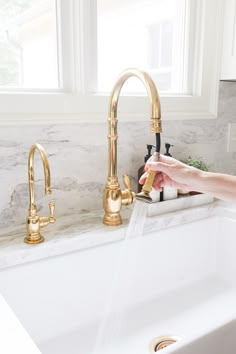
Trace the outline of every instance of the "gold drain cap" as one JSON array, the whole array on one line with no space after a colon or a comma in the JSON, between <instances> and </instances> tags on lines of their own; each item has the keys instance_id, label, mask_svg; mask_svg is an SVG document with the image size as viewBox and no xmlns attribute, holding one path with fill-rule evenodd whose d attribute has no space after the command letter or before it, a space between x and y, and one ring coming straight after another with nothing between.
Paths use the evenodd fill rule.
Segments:
<instances>
[{"instance_id":1,"label":"gold drain cap","mask_svg":"<svg viewBox=\"0 0 236 354\"><path fill-rule=\"evenodd\" d=\"M150 345L150 352L153 353L160 351L160 350L165 348L181 340L183 338L176 336L166 336L164 337L158 337L154 339L153 340Z\"/></svg>"}]
</instances>

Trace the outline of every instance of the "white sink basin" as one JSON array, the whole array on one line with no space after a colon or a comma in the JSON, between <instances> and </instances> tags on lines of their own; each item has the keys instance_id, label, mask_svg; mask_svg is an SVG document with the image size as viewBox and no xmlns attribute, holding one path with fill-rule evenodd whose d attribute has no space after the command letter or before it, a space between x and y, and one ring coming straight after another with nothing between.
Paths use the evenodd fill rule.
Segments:
<instances>
[{"instance_id":1,"label":"white sink basin","mask_svg":"<svg viewBox=\"0 0 236 354\"><path fill-rule=\"evenodd\" d=\"M170 351L170 353L181 354L187 354L192 353L190 354L208 353L210 354L235 353L235 349L236 347L235 342L236 324L236 320L234 320L222 326L209 333L208 333L201 337L187 344L183 343L182 347L175 350Z\"/></svg>"},{"instance_id":2,"label":"white sink basin","mask_svg":"<svg viewBox=\"0 0 236 354\"><path fill-rule=\"evenodd\" d=\"M151 341L158 336L173 335L181 337L183 340L164 349L160 353L197 354L236 354L236 345L233 340L236 316L236 221L220 217L212 217L206 219L146 235L141 238L129 241L124 248L124 242L118 242L107 245L10 268L0 271L0 292L5 298L43 354L95 354L93 350L99 327L103 322L106 338L106 345L110 346L107 352L125 354L148 354ZM118 277L114 276L115 268L122 249L124 266ZM119 313L103 321L110 295L113 299L110 303L110 309ZM111 285L114 279L116 284L111 292ZM123 229L115 232L124 233Z\"/></svg>"}]
</instances>

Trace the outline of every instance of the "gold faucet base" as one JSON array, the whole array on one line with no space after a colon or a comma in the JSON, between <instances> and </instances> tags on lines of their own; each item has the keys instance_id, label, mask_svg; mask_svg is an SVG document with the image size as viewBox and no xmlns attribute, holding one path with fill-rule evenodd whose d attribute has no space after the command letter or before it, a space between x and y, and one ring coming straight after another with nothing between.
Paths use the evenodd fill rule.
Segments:
<instances>
[{"instance_id":1,"label":"gold faucet base","mask_svg":"<svg viewBox=\"0 0 236 354\"><path fill-rule=\"evenodd\" d=\"M111 214L105 214L103 220L103 224L109 226L118 226L118 225L122 224L122 220L120 214L118 213L113 213Z\"/></svg>"},{"instance_id":2,"label":"gold faucet base","mask_svg":"<svg viewBox=\"0 0 236 354\"><path fill-rule=\"evenodd\" d=\"M24 238L24 242L28 244L38 244L44 242L45 238L40 234L39 233L39 237L35 238L37 237L31 237L27 236Z\"/></svg>"}]
</instances>

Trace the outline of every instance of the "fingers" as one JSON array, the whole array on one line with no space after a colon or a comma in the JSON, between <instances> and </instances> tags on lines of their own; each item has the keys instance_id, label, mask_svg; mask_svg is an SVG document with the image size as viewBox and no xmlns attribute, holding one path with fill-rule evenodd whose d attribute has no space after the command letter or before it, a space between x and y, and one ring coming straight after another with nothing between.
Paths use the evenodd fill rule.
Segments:
<instances>
[{"instance_id":1,"label":"fingers","mask_svg":"<svg viewBox=\"0 0 236 354\"><path fill-rule=\"evenodd\" d=\"M155 156L151 155L146 162L146 163L149 162L153 161L154 157Z\"/></svg>"},{"instance_id":2,"label":"fingers","mask_svg":"<svg viewBox=\"0 0 236 354\"><path fill-rule=\"evenodd\" d=\"M180 164L182 163L178 161L171 157L163 155L160 154L159 157L158 162L154 162L153 160L153 156L151 156L147 161L144 170L146 171L150 170L157 171L161 171L168 174L167 172L171 170L168 169L168 166L172 166L175 164ZM158 164L161 163L160 165Z\"/></svg>"},{"instance_id":3,"label":"fingers","mask_svg":"<svg viewBox=\"0 0 236 354\"><path fill-rule=\"evenodd\" d=\"M177 160L171 157L160 154L159 157L158 161L161 162L171 165L177 163L175 162L179 162Z\"/></svg>"},{"instance_id":4,"label":"fingers","mask_svg":"<svg viewBox=\"0 0 236 354\"><path fill-rule=\"evenodd\" d=\"M162 191L163 183L163 177L162 173L157 173L155 177L155 179L153 183L153 188L158 191Z\"/></svg>"},{"instance_id":5,"label":"fingers","mask_svg":"<svg viewBox=\"0 0 236 354\"><path fill-rule=\"evenodd\" d=\"M145 170L158 171L162 172L168 175L171 175L173 168L173 166L165 163L159 162L153 162L151 161L146 163Z\"/></svg>"},{"instance_id":6,"label":"fingers","mask_svg":"<svg viewBox=\"0 0 236 354\"><path fill-rule=\"evenodd\" d=\"M172 165L170 164L175 164L176 162L180 162L179 161L171 157L160 154L158 160L158 162L161 162L166 163ZM147 161L146 163L153 161L154 156L152 155Z\"/></svg>"},{"instance_id":7,"label":"fingers","mask_svg":"<svg viewBox=\"0 0 236 354\"><path fill-rule=\"evenodd\" d=\"M161 182L162 184L163 178L162 173L157 173L155 177L155 179L153 183L153 188L158 191L161 191L162 189ZM140 184L144 184L148 175L148 172L146 172L140 177L139 182Z\"/></svg>"},{"instance_id":8,"label":"fingers","mask_svg":"<svg viewBox=\"0 0 236 354\"><path fill-rule=\"evenodd\" d=\"M148 174L146 171L140 178L139 181L140 184L144 184Z\"/></svg>"}]
</instances>

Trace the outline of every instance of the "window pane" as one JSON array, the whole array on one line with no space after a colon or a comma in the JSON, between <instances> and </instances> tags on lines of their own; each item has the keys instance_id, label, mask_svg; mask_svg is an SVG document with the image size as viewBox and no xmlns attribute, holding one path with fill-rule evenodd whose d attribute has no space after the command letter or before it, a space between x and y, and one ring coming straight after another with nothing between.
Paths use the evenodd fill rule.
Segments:
<instances>
[{"instance_id":1,"label":"window pane","mask_svg":"<svg viewBox=\"0 0 236 354\"><path fill-rule=\"evenodd\" d=\"M118 74L123 70L129 67L135 67L146 70L152 75L160 91L174 92L181 93L185 91L185 84L183 78L183 65L185 54L185 26L187 22L186 15L187 0L97 0L98 26L98 91L110 91ZM137 85L137 80L131 80L125 86L125 90L129 92L143 92L142 85Z\"/></svg>"},{"instance_id":2,"label":"window pane","mask_svg":"<svg viewBox=\"0 0 236 354\"><path fill-rule=\"evenodd\" d=\"M0 0L0 88L4 89L9 88L58 88L58 75L57 44L56 21L56 7L55 0L9 0L11 1Z\"/></svg>"}]
</instances>

